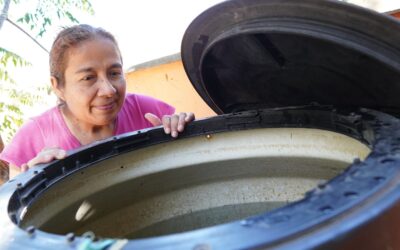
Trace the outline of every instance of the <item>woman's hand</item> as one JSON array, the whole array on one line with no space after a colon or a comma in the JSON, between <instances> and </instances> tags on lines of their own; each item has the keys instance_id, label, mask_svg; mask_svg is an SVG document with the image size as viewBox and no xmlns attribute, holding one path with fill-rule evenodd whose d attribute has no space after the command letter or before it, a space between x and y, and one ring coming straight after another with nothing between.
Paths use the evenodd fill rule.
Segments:
<instances>
[{"instance_id":1,"label":"woman's hand","mask_svg":"<svg viewBox=\"0 0 400 250\"><path fill-rule=\"evenodd\" d=\"M178 114L168 115L163 115L162 120L155 115L150 113L145 113L145 118L154 126L158 126L163 125L165 133L167 134L171 134L171 136L175 138L177 137L179 132L183 132L186 125L187 124L194 120L195 118L194 114L192 112L184 113L186 112L182 112Z\"/></svg>"},{"instance_id":2,"label":"woman's hand","mask_svg":"<svg viewBox=\"0 0 400 250\"><path fill-rule=\"evenodd\" d=\"M65 150L58 148L44 148L35 158L31 159L28 163L24 164L21 165L21 171L24 172L28 170L30 168L36 165L44 163L48 163L52 161L57 159L61 159L65 158L67 154Z\"/></svg>"}]
</instances>

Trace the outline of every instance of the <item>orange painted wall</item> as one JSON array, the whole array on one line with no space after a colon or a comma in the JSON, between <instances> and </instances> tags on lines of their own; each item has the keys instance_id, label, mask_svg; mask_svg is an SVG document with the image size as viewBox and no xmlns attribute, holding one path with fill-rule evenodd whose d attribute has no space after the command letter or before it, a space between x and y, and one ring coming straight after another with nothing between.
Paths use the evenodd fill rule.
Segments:
<instances>
[{"instance_id":1,"label":"orange painted wall","mask_svg":"<svg viewBox=\"0 0 400 250\"><path fill-rule=\"evenodd\" d=\"M398 11L391 12L390 15L394 16L395 17L400 19L400 10L396 10Z\"/></svg>"},{"instance_id":2,"label":"orange painted wall","mask_svg":"<svg viewBox=\"0 0 400 250\"><path fill-rule=\"evenodd\" d=\"M177 112L194 112L197 118L209 117L215 115L215 114L201 98L197 93L191 84L185 73L181 60L177 61L128 72L126 75L127 83L127 91L129 92L145 94L164 101L175 107Z\"/></svg>"}]
</instances>

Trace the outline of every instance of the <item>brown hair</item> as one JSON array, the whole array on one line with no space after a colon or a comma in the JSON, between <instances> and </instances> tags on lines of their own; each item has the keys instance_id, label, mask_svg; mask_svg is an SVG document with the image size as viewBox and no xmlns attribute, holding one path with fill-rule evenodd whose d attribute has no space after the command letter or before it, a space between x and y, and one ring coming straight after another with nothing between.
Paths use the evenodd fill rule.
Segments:
<instances>
[{"instance_id":1,"label":"brown hair","mask_svg":"<svg viewBox=\"0 0 400 250\"><path fill-rule=\"evenodd\" d=\"M63 86L65 82L65 78L64 73L67 65L67 60L66 56L69 49L79 45L82 42L99 37L109 39L114 43L119 51L119 48L116 40L112 34L108 32L101 28L96 28L86 24L81 24L63 29L57 36L53 43L50 53L49 63L50 65L50 74L57 79L58 85Z\"/></svg>"}]
</instances>

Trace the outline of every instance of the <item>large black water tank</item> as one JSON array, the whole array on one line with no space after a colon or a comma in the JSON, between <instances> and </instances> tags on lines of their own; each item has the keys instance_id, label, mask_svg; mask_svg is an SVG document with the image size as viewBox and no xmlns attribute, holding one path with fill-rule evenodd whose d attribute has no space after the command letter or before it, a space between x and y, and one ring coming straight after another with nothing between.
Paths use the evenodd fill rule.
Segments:
<instances>
[{"instance_id":1,"label":"large black water tank","mask_svg":"<svg viewBox=\"0 0 400 250\"><path fill-rule=\"evenodd\" d=\"M390 249L400 249L400 209L400 122L395 116L399 114L400 23L394 19L365 9L335 1L309 0L231 0L212 7L194 20L187 30L182 42L182 58L186 72L198 92L220 116L192 122L176 141L157 128L132 132L89 145L69 153L67 158L34 168L3 185L0 190L0 228L2 234L0 245L2 249L76 249L113 246L117 249Z\"/></svg>"}]
</instances>

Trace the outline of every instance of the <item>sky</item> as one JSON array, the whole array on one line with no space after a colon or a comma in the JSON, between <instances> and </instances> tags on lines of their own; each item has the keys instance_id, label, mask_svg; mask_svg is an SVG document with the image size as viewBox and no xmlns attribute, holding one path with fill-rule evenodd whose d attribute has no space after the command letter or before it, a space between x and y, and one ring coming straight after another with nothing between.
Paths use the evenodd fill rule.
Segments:
<instances>
[{"instance_id":1,"label":"sky","mask_svg":"<svg viewBox=\"0 0 400 250\"><path fill-rule=\"evenodd\" d=\"M81 23L85 23L104 28L113 34L116 38L119 44L124 61L124 68L127 69L134 65L179 52L181 40L187 27L194 18L203 11L213 5L222 1L220 0L201 0L197 1L187 0L136 0L132 1L122 0L115 0L111 1L103 0L92 0L91 2L96 14L92 16L88 14L80 15L78 13L77 17ZM19 31L10 24L6 22L2 30L0 30L0 46L18 52L29 61L33 63L34 69L27 72L32 80L32 74L41 79L48 79L48 54ZM38 41L49 50L56 35L60 29L60 25L65 25L63 22L55 25L42 39L38 38ZM34 8L33 4L25 4L21 0L22 4L15 5L10 5L10 18L15 19L24 14L27 8Z\"/></svg>"},{"instance_id":2,"label":"sky","mask_svg":"<svg viewBox=\"0 0 400 250\"><path fill-rule=\"evenodd\" d=\"M94 25L101 26L115 35L120 47L124 60L125 68L129 68L137 64L179 52L182 37L187 27L196 16L209 7L222 1L220 0L145 0L126 1L118 0L114 1L112 6L109 1L102 0L92 1L96 13L95 17L88 16L82 21Z\"/></svg>"}]
</instances>

